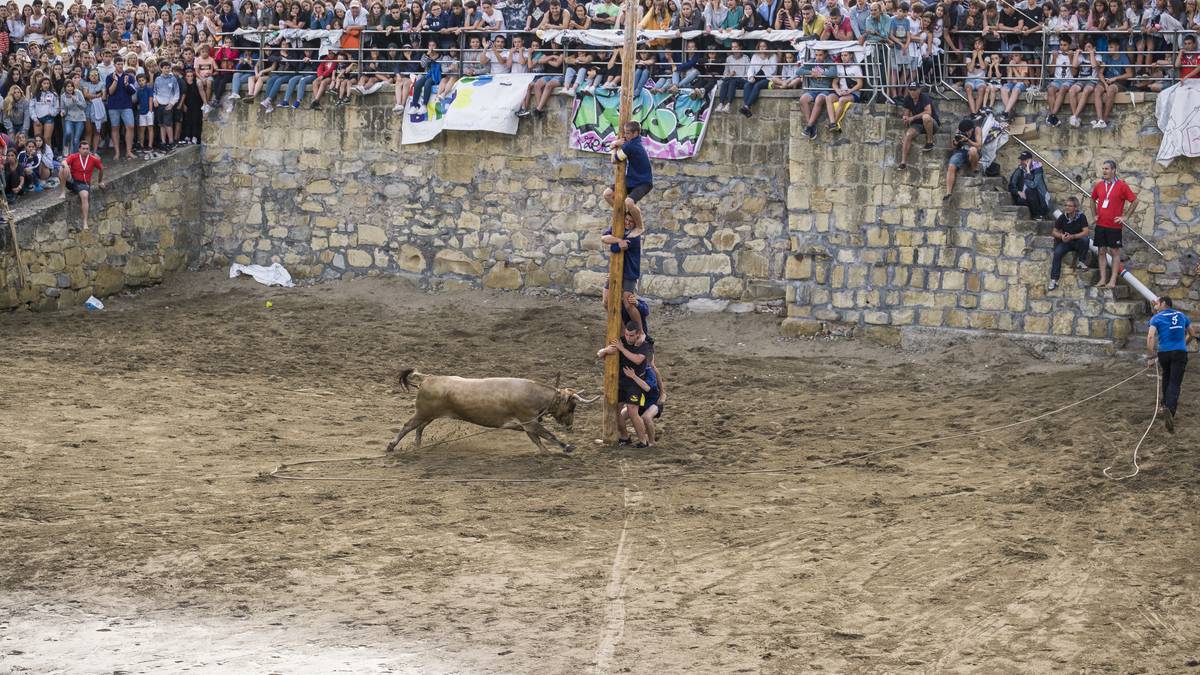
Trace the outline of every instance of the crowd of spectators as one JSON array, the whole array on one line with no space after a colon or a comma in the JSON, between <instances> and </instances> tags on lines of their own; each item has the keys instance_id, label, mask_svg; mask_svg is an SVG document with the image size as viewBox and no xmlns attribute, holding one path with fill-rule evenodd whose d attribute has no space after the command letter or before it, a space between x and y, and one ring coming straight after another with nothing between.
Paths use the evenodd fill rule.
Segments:
<instances>
[{"instance_id":1,"label":"crowd of spectators","mask_svg":"<svg viewBox=\"0 0 1200 675\"><path fill-rule=\"evenodd\" d=\"M542 43L535 31L559 29L614 30L631 10L644 30L699 31L685 39L654 38L640 46L634 85L653 91L716 97L718 112L729 112L740 92L739 113L750 117L763 90L799 89L805 136L815 138L821 118L834 134L850 105L871 91L902 101L907 82L951 83L966 95L972 114L1008 116L1032 88L1046 91L1049 124L1056 125L1063 105L1074 127L1091 104L1096 128L1106 127L1119 92L1135 89L1159 90L1180 78L1200 77L1200 56L1192 30L1200 26L1195 0L989 0L928 1L802 0L525 0L513 8L487 0L414 0L410 3L350 0L214 0L186 5L174 0L135 4L128 0L35 0L0 6L0 114L5 189L8 199L54 185L62 160L87 139L94 153L115 159L149 158L198 141L208 113L239 100L259 103L267 113L280 108L319 107L326 97L339 105L394 84L395 112L441 101L460 77L488 73L538 73L519 115L540 115L554 92L578 95L621 86L621 50L591 46L572 40ZM865 49L834 54L798 47L790 39L856 42ZM741 30L792 30L788 41L743 40ZM285 29L340 30L333 45L318 35L281 33Z\"/></svg>"}]
</instances>

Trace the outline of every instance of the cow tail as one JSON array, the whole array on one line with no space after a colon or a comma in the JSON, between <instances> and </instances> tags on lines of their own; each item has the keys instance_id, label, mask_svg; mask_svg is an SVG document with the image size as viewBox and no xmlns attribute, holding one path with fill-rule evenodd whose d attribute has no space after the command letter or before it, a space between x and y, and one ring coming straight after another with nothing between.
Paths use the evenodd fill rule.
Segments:
<instances>
[{"instance_id":1,"label":"cow tail","mask_svg":"<svg viewBox=\"0 0 1200 675\"><path fill-rule=\"evenodd\" d=\"M408 391L411 389L416 389L420 387L420 383L424 379L424 375L418 372L413 368L406 368L400 373L399 380L399 384L404 391Z\"/></svg>"}]
</instances>

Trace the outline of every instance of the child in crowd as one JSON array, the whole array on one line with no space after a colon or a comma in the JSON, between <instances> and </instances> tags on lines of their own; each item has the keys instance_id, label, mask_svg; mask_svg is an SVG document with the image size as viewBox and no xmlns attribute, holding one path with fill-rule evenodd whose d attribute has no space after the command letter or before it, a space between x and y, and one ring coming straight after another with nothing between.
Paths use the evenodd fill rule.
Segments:
<instances>
[{"instance_id":1,"label":"child in crowd","mask_svg":"<svg viewBox=\"0 0 1200 675\"><path fill-rule=\"evenodd\" d=\"M153 102L153 92L149 85L147 73L139 73L136 80L138 89L135 95L135 145L137 145L137 156L142 159L148 159L152 157L152 135L154 123Z\"/></svg>"}]
</instances>

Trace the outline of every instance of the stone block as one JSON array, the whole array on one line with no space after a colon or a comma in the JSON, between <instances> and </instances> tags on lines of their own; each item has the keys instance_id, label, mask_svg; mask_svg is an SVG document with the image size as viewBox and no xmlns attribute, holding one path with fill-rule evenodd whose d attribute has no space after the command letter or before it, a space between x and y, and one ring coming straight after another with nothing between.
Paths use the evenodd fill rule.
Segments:
<instances>
[{"instance_id":1,"label":"stone block","mask_svg":"<svg viewBox=\"0 0 1200 675\"><path fill-rule=\"evenodd\" d=\"M815 319L793 318L790 317L783 320L780 327L781 332L784 336L793 337L809 337L822 334L825 328L825 322Z\"/></svg>"},{"instance_id":2,"label":"stone block","mask_svg":"<svg viewBox=\"0 0 1200 675\"><path fill-rule=\"evenodd\" d=\"M368 268L374 265L374 259L371 253L367 251L359 249L350 249L346 251L346 259L350 266L358 268Z\"/></svg>"},{"instance_id":3,"label":"stone block","mask_svg":"<svg viewBox=\"0 0 1200 675\"><path fill-rule=\"evenodd\" d=\"M728 255L722 254L708 254L704 255L690 255L684 258L682 265L683 271L690 274L732 274L732 268Z\"/></svg>"},{"instance_id":4,"label":"stone block","mask_svg":"<svg viewBox=\"0 0 1200 675\"><path fill-rule=\"evenodd\" d=\"M711 292L713 296L718 298L735 300L741 298L744 290L745 284L742 279L730 276L718 279L713 285Z\"/></svg>"},{"instance_id":5,"label":"stone block","mask_svg":"<svg viewBox=\"0 0 1200 675\"><path fill-rule=\"evenodd\" d=\"M466 276L480 276L483 271L481 262L472 258L463 252L455 249L442 249L435 254L433 265L433 274L456 274Z\"/></svg>"},{"instance_id":6,"label":"stone block","mask_svg":"<svg viewBox=\"0 0 1200 675\"><path fill-rule=\"evenodd\" d=\"M521 288L522 284L522 277L519 269L502 262L494 265L484 278L483 284L486 288L515 290Z\"/></svg>"},{"instance_id":7,"label":"stone block","mask_svg":"<svg viewBox=\"0 0 1200 675\"><path fill-rule=\"evenodd\" d=\"M311 182L305 187L305 191L311 194L324 195L332 194L336 192L336 188L332 185L331 181L324 179Z\"/></svg>"},{"instance_id":8,"label":"stone block","mask_svg":"<svg viewBox=\"0 0 1200 675\"><path fill-rule=\"evenodd\" d=\"M575 273L572 280L574 293L581 295L596 296L600 296L608 278L608 274L587 270L582 270Z\"/></svg>"},{"instance_id":9,"label":"stone block","mask_svg":"<svg viewBox=\"0 0 1200 675\"><path fill-rule=\"evenodd\" d=\"M747 250L741 250L736 255L736 269L738 274L747 277L765 278L769 276L770 263L767 257L759 253ZM687 269L687 261L685 258L684 266L685 272Z\"/></svg>"},{"instance_id":10,"label":"stone block","mask_svg":"<svg viewBox=\"0 0 1200 675\"><path fill-rule=\"evenodd\" d=\"M741 237L738 233L731 229L725 228L717 231L712 234L710 241L714 250L719 251L732 251L741 241Z\"/></svg>"},{"instance_id":11,"label":"stone block","mask_svg":"<svg viewBox=\"0 0 1200 675\"><path fill-rule=\"evenodd\" d=\"M785 279L802 280L812 278L814 263L812 258L808 256L797 254L793 254L786 257L785 270Z\"/></svg>"},{"instance_id":12,"label":"stone block","mask_svg":"<svg viewBox=\"0 0 1200 675\"><path fill-rule=\"evenodd\" d=\"M425 271L427 264L424 256L420 249L408 244L403 244L394 257L397 264L401 270L413 273L421 273Z\"/></svg>"},{"instance_id":13,"label":"stone block","mask_svg":"<svg viewBox=\"0 0 1200 675\"><path fill-rule=\"evenodd\" d=\"M710 283L708 277L684 276L645 275L642 280L642 290L644 294L665 300L673 300L697 297L708 295L710 290Z\"/></svg>"},{"instance_id":14,"label":"stone block","mask_svg":"<svg viewBox=\"0 0 1200 675\"><path fill-rule=\"evenodd\" d=\"M366 224L359 224L357 228L358 245L363 246L386 246L388 242L388 237L383 228L377 226Z\"/></svg>"}]
</instances>

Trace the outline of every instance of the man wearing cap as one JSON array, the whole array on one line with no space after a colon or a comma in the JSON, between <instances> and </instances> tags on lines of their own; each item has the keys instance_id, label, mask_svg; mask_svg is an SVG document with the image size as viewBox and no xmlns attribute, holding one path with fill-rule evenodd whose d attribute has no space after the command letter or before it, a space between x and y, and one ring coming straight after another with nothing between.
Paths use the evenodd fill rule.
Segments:
<instances>
[{"instance_id":1,"label":"man wearing cap","mask_svg":"<svg viewBox=\"0 0 1200 675\"><path fill-rule=\"evenodd\" d=\"M348 11L345 17L343 24L343 28L360 27L366 27L368 19L368 13L362 9L361 0L351 0Z\"/></svg>"},{"instance_id":2,"label":"man wearing cap","mask_svg":"<svg viewBox=\"0 0 1200 675\"><path fill-rule=\"evenodd\" d=\"M1037 219L1044 218L1048 212L1045 197L1042 192L1044 181L1042 166L1034 164L1032 152L1025 150L1020 153L1019 157L1020 163L1010 177L1009 186L1009 191L1015 205L1028 207L1032 218Z\"/></svg>"},{"instance_id":3,"label":"man wearing cap","mask_svg":"<svg viewBox=\"0 0 1200 675\"><path fill-rule=\"evenodd\" d=\"M907 94L899 99L899 104L902 108L902 119L908 127L903 140L901 160L897 167L900 171L907 168L907 159L913 139L923 131L926 137L926 142L922 149L925 153L934 149L934 136L940 124L937 108L930 96L923 91L920 83L914 82L908 85Z\"/></svg>"},{"instance_id":4,"label":"man wearing cap","mask_svg":"<svg viewBox=\"0 0 1200 675\"><path fill-rule=\"evenodd\" d=\"M1174 309L1172 299L1164 296L1157 299L1153 305L1156 314L1150 319L1146 343L1147 354L1146 363L1148 368L1157 360L1161 370L1161 406L1158 411L1163 417L1168 431L1174 434L1175 418L1182 381L1187 363L1187 341L1200 337L1200 330L1192 326L1186 314Z\"/></svg>"}]
</instances>

